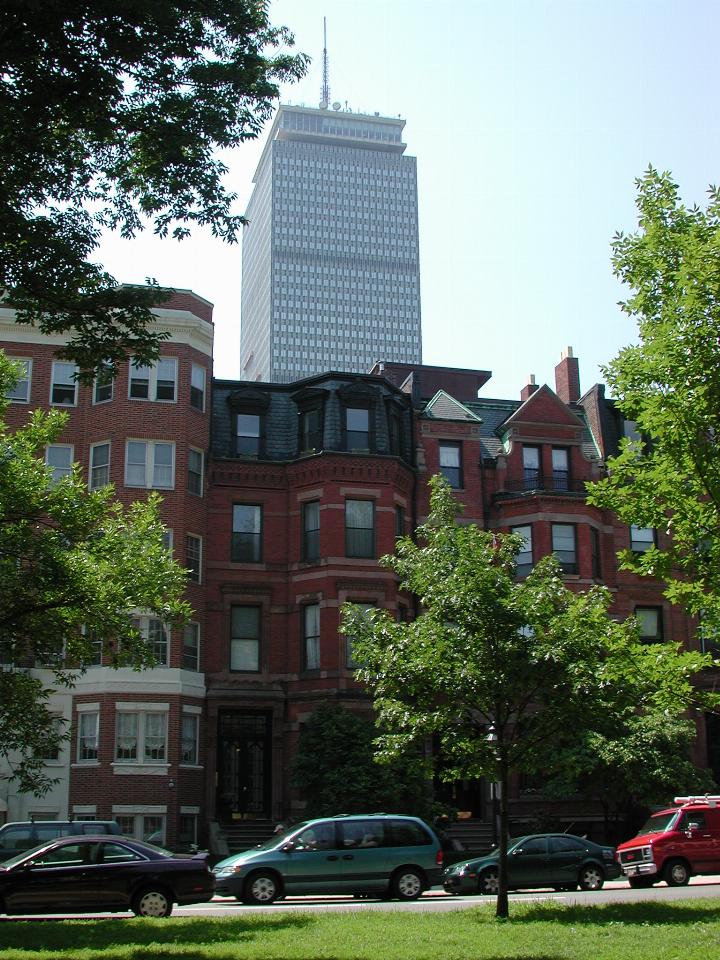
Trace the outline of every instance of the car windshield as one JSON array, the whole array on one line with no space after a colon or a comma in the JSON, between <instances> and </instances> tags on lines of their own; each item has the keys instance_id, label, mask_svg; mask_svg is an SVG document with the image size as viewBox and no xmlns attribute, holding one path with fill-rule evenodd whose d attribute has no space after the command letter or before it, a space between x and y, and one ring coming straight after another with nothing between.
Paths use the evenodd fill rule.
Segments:
<instances>
[{"instance_id":1,"label":"car windshield","mask_svg":"<svg viewBox=\"0 0 720 960\"><path fill-rule=\"evenodd\" d=\"M17 864L27 859L31 859L33 855L47 848L48 843L46 842L28 849L22 851L9 858L2 860L2 866L8 868Z\"/></svg>"},{"instance_id":2,"label":"car windshield","mask_svg":"<svg viewBox=\"0 0 720 960\"><path fill-rule=\"evenodd\" d=\"M275 833L267 840L253 848L252 851L261 850L266 850L273 849L286 842L291 837L300 832L303 828L307 826L308 822L301 822L292 825L281 832Z\"/></svg>"},{"instance_id":3,"label":"car windshield","mask_svg":"<svg viewBox=\"0 0 720 960\"><path fill-rule=\"evenodd\" d=\"M661 833L668 830L678 815L678 811L671 811L651 816L639 831L637 836L653 833Z\"/></svg>"}]
</instances>

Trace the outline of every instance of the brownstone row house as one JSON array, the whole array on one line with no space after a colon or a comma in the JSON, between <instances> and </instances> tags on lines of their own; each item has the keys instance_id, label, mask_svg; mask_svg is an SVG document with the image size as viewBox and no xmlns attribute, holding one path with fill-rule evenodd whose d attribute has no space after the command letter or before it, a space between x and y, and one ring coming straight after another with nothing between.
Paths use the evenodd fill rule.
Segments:
<instances>
[{"instance_id":1,"label":"brownstone row house","mask_svg":"<svg viewBox=\"0 0 720 960\"><path fill-rule=\"evenodd\" d=\"M153 368L135 368L130 360L113 382L78 385L73 366L55 356L60 341L15 324L11 310L0 310L0 346L24 364L25 374L13 392L8 422L19 426L34 408L58 407L70 413L67 430L45 456L59 476L78 461L92 488L111 482L125 503L159 490L169 546L189 571L188 595L194 619L179 632L137 610L138 623L152 646L159 666L142 673L105 667L99 658L69 693L56 692L52 707L71 729L71 741L49 766L59 779L56 788L44 798L16 795L5 780L0 804L9 820L38 816L117 818L127 832L179 846L199 841L237 821L267 822L302 815L302 799L291 787L290 770L300 728L318 704L331 700L363 714L372 710L366 692L355 680L352 643L338 632L340 605L347 600L384 608L402 620L414 616L414 598L398 591L395 577L376 563L400 534L409 534L428 512L428 477L442 472L465 505L465 518L489 529L520 532L526 544L518 562L521 576L544 554L556 553L569 583L581 590L602 582L613 591L616 616L637 615L648 643L671 638L694 648L700 643L694 623L663 599L661 584L617 570L616 551L622 547L643 550L664 540L664 531L628 527L585 502L585 482L600 477L605 459L631 424L625 424L598 384L581 395L577 360L568 349L555 370L555 388L526 384L516 400L479 397L491 375L486 371L379 362L368 375L329 372L290 384L212 380L212 306L190 291L179 291L156 313L156 323L170 333ZM458 783L445 798L480 820L490 820L487 783ZM716 727L700 718L695 760L720 774L720 736ZM533 817L534 803L517 782L513 802L516 820ZM568 802L555 812L569 821L594 815Z\"/></svg>"}]
</instances>

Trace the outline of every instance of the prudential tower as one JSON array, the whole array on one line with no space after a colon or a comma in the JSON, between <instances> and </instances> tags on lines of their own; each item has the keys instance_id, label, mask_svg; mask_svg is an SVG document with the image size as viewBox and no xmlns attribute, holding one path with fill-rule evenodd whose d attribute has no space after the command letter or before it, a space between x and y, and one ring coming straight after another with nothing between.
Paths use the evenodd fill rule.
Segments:
<instances>
[{"instance_id":1,"label":"prudential tower","mask_svg":"<svg viewBox=\"0 0 720 960\"><path fill-rule=\"evenodd\" d=\"M249 223L243 234L240 378L285 383L328 370L367 373L376 361L421 363L421 323L416 159L405 155L404 120L354 112L337 103L327 104L327 82L320 108L280 105L254 177L254 190L246 212Z\"/></svg>"}]
</instances>

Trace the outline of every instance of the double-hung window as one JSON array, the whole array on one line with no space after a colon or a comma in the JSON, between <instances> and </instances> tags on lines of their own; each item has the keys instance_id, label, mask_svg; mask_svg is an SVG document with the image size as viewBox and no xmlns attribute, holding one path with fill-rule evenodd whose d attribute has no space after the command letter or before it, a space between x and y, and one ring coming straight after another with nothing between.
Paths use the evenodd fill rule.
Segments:
<instances>
[{"instance_id":1,"label":"double-hung window","mask_svg":"<svg viewBox=\"0 0 720 960\"><path fill-rule=\"evenodd\" d=\"M262 429L262 418L260 414L246 413L238 413L236 419L236 454L239 456L252 457L256 458L260 456Z\"/></svg>"},{"instance_id":2,"label":"double-hung window","mask_svg":"<svg viewBox=\"0 0 720 960\"><path fill-rule=\"evenodd\" d=\"M530 446L524 445L522 449L523 461L523 470L524 488L528 490L540 488L541 483L541 469L540 448L535 446Z\"/></svg>"},{"instance_id":3,"label":"double-hung window","mask_svg":"<svg viewBox=\"0 0 720 960\"><path fill-rule=\"evenodd\" d=\"M640 553L648 551L656 544L656 533L654 528L650 527L642 527L635 525L630 525L630 548L633 552Z\"/></svg>"},{"instance_id":4,"label":"double-hung window","mask_svg":"<svg viewBox=\"0 0 720 960\"><path fill-rule=\"evenodd\" d=\"M205 368L193 362L191 370L190 405L199 411L204 412L205 405L206 373Z\"/></svg>"},{"instance_id":5,"label":"double-hung window","mask_svg":"<svg viewBox=\"0 0 720 960\"><path fill-rule=\"evenodd\" d=\"M188 579L195 583L201 583L202 559L202 538L194 534L186 534L186 568L188 571Z\"/></svg>"},{"instance_id":6,"label":"double-hung window","mask_svg":"<svg viewBox=\"0 0 720 960\"><path fill-rule=\"evenodd\" d=\"M320 609L319 604L307 604L302 608L303 626L303 634L304 670L316 670L320 668Z\"/></svg>"},{"instance_id":7,"label":"double-hung window","mask_svg":"<svg viewBox=\"0 0 720 960\"><path fill-rule=\"evenodd\" d=\"M98 710L78 712L77 762L82 763L93 763L97 761L98 757L99 719L100 715Z\"/></svg>"},{"instance_id":8,"label":"double-hung window","mask_svg":"<svg viewBox=\"0 0 720 960\"><path fill-rule=\"evenodd\" d=\"M314 406L301 411L300 414L300 449L301 453L307 453L313 451L320 451L323 447L323 411L321 406Z\"/></svg>"},{"instance_id":9,"label":"double-hung window","mask_svg":"<svg viewBox=\"0 0 720 960\"><path fill-rule=\"evenodd\" d=\"M182 657L182 669L198 672L200 663L199 661L200 629L199 624L195 622L189 622L185 624L183 634Z\"/></svg>"},{"instance_id":10,"label":"double-hung window","mask_svg":"<svg viewBox=\"0 0 720 960\"><path fill-rule=\"evenodd\" d=\"M69 445L57 445L53 444L46 447L45 460L47 466L51 468L52 472L52 483L56 483L64 477L68 477L72 474L73 454L73 446Z\"/></svg>"},{"instance_id":11,"label":"double-hung window","mask_svg":"<svg viewBox=\"0 0 720 960\"><path fill-rule=\"evenodd\" d=\"M75 406L77 402L77 392L78 388L77 377L77 367L75 363L63 361L53 361L52 370L51 394L50 399L51 404L61 406Z\"/></svg>"},{"instance_id":12,"label":"double-hung window","mask_svg":"<svg viewBox=\"0 0 720 960\"><path fill-rule=\"evenodd\" d=\"M375 554L374 502L365 500L345 500L345 526L346 556L357 558L373 558Z\"/></svg>"},{"instance_id":13,"label":"double-hung window","mask_svg":"<svg viewBox=\"0 0 720 960\"><path fill-rule=\"evenodd\" d=\"M110 442L91 445L90 452L89 485L91 490L98 489L109 484L110 480Z\"/></svg>"},{"instance_id":14,"label":"double-hung window","mask_svg":"<svg viewBox=\"0 0 720 960\"><path fill-rule=\"evenodd\" d=\"M459 489L463 486L462 463L462 448L460 443L454 442L440 442L439 447L439 459L440 471L452 488Z\"/></svg>"},{"instance_id":15,"label":"double-hung window","mask_svg":"<svg viewBox=\"0 0 720 960\"><path fill-rule=\"evenodd\" d=\"M533 568L532 524L511 527L511 533L523 537L523 544L516 556L516 572L518 576L523 577L527 576Z\"/></svg>"},{"instance_id":16,"label":"double-hung window","mask_svg":"<svg viewBox=\"0 0 720 960\"><path fill-rule=\"evenodd\" d=\"M368 452L370 448L370 412L368 408L348 407L345 410L346 444L346 450Z\"/></svg>"},{"instance_id":17,"label":"double-hung window","mask_svg":"<svg viewBox=\"0 0 720 960\"><path fill-rule=\"evenodd\" d=\"M659 607L643 607L639 606L635 608L634 613L640 627L640 636L642 641L648 643L654 643L663 641L663 630L662 609Z\"/></svg>"},{"instance_id":18,"label":"double-hung window","mask_svg":"<svg viewBox=\"0 0 720 960\"><path fill-rule=\"evenodd\" d=\"M158 666L167 666L169 662L169 644L168 627L160 620L152 617L145 616L133 618L133 625L146 642Z\"/></svg>"},{"instance_id":19,"label":"double-hung window","mask_svg":"<svg viewBox=\"0 0 720 960\"><path fill-rule=\"evenodd\" d=\"M181 764L197 765L198 761L198 745L199 723L199 716L194 713L184 712L182 716L181 725L181 751L180 760Z\"/></svg>"},{"instance_id":20,"label":"double-hung window","mask_svg":"<svg viewBox=\"0 0 720 960\"><path fill-rule=\"evenodd\" d=\"M395 534L396 538L405 537L405 527L406 519L405 508L400 505L395 505Z\"/></svg>"},{"instance_id":21,"label":"double-hung window","mask_svg":"<svg viewBox=\"0 0 720 960\"><path fill-rule=\"evenodd\" d=\"M129 398L169 402L177 401L177 360L173 358L160 358L154 366L145 365L135 366L131 359L129 370Z\"/></svg>"},{"instance_id":22,"label":"double-hung window","mask_svg":"<svg viewBox=\"0 0 720 960\"><path fill-rule=\"evenodd\" d=\"M345 638L345 643L346 667L349 669L355 669L358 665L354 655L354 641L352 636L346 633ZM371 602L361 602L355 604L359 607L364 611L374 609L378 605L374 602L370 601Z\"/></svg>"},{"instance_id":23,"label":"double-hung window","mask_svg":"<svg viewBox=\"0 0 720 960\"><path fill-rule=\"evenodd\" d=\"M552 524L552 545L553 551L559 562L564 573L575 575L578 571L576 542L576 529L574 524Z\"/></svg>"},{"instance_id":24,"label":"double-hung window","mask_svg":"<svg viewBox=\"0 0 720 960\"><path fill-rule=\"evenodd\" d=\"M320 554L320 501L311 501L303 504L302 509L303 538L302 545L302 559L309 562L318 561Z\"/></svg>"},{"instance_id":25,"label":"double-hung window","mask_svg":"<svg viewBox=\"0 0 720 960\"><path fill-rule=\"evenodd\" d=\"M154 441L144 441L128 440L126 449L125 486L159 489L172 489L174 485L174 459L175 449L173 443Z\"/></svg>"},{"instance_id":26,"label":"double-hung window","mask_svg":"<svg viewBox=\"0 0 720 960\"><path fill-rule=\"evenodd\" d=\"M260 667L260 638L261 610L260 606L254 606L236 605L231 608L231 631L230 664L231 671L259 672Z\"/></svg>"},{"instance_id":27,"label":"double-hung window","mask_svg":"<svg viewBox=\"0 0 720 960\"><path fill-rule=\"evenodd\" d=\"M115 761L119 763L150 763L165 762L167 755L167 711L129 711L121 710L116 714L116 738Z\"/></svg>"},{"instance_id":28,"label":"double-hung window","mask_svg":"<svg viewBox=\"0 0 720 960\"><path fill-rule=\"evenodd\" d=\"M112 369L108 364L104 364L98 371L93 386L92 401L94 405L111 401L113 397L113 387L114 383L113 378Z\"/></svg>"},{"instance_id":29,"label":"double-hung window","mask_svg":"<svg viewBox=\"0 0 720 960\"><path fill-rule=\"evenodd\" d=\"M203 492L203 455L202 451L194 448L188 448L188 466L187 487L189 492L198 496L202 496Z\"/></svg>"},{"instance_id":30,"label":"double-hung window","mask_svg":"<svg viewBox=\"0 0 720 960\"><path fill-rule=\"evenodd\" d=\"M32 360L28 359L19 359L14 357L10 357L16 368L15 372L17 380L14 386L7 389L5 395L6 399L12 402L21 403L28 403L30 399Z\"/></svg>"},{"instance_id":31,"label":"double-hung window","mask_svg":"<svg viewBox=\"0 0 720 960\"><path fill-rule=\"evenodd\" d=\"M564 448L552 448L553 489L556 491L565 491L569 490L569 451Z\"/></svg>"},{"instance_id":32,"label":"double-hung window","mask_svg":"<svg viewBox=\"0 0 720 960\"><path fill-rule=\"evenodd\" d=\"M231 561L236 562L251 562L258 563L262 561L262 505L236 504L233 507L233 522L231 552Z\"/></svg>"}]
</instances>

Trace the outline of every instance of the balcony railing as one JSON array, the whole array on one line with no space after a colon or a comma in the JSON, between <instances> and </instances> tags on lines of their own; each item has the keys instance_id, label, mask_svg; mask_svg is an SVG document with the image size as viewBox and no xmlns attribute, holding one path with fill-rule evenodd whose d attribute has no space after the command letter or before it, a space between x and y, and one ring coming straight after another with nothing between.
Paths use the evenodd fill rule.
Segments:
<instances>
[{"instance_id":1,"label":"balcony railing","mask_svg":"<svg viewBox=\"0 0 720 960\"><path fill-rule=\"evenodd\" d=\"M527 476L518 480L507 480L502 488L496 492L496 497L540 494L572 495L586 495L586 481L573 479L564 474L560 475L556 474L552 476Z\"/></svg>"}]
</instances>

